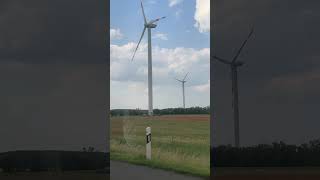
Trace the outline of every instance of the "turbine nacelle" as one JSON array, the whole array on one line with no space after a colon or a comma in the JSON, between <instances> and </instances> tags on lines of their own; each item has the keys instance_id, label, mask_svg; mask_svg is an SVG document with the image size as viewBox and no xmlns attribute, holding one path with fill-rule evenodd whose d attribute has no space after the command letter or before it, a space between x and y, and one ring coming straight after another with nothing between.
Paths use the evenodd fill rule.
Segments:
<instances>
[{"instance_id":1,"label":"turbine nacelle","mask_svg":"<svg viewBox=\"0 0 320 180\"><path fill-rule=\"evenodd\" d=\"M228 65L230 65L231 69L232 83L232 93L233 99L232 104L234 120L234 128L235 142L235 146L239 148L240 146L240 134L239 117L238 98L238 82L237 73L237 69L238 67L243 65L245 63L241 61L237 61L237 60L239 56L246 44L248 40L252 35L254 31L254 29L252 28L248 36L242 44L237 53L231 61L215 56L213 56L213 58L222 63Z\"/></svg>"},{"instance_id":2,"label":"turbine nacelle","mask_svg":"<svg viewBox=\"0 0 320 180\"><path fill-rule=\"evenodd\" d=\"M165 18L166 17L163 17L159 18L152 20L147 23L145 23L145 27L148 28L156 28L157 26L156 22L158 22L160 20Z\"/></svg>"},{"instance_id":3,"label":"turbine nacelle","mask_svg":"<svg viewBox=\"0 0 320 180\"><path fill-rule=\"evenodd\" d=\"M175 79L178 81L182 83L186 83L188 81L182 81L184 80Z\"/></svg>"},{"instance_id":4,"label":"turbine nacelle","mask_svg":"<svg viewBox=\"0 0 320 180\"><path fill-rule=\"evenodd\" d=\"M237 61L231 64L234 66L241 66L245 64L245 63L241 61Z\"/></svg>"},{"instance_id":5,"label":"turbine nacelle","mask_svg":"<svg viewBox=\"0 0 320 180\"><path fill-rule=\"evenodd\" d=\"M145 14L143 5L142 0L141 0L140 3L143 16L144 24L143 30L138 43L134 51L131 61L134 59L135 55L146 30L147 28L148 30L148 113L151 117L153 114L153 101L152 76L152 56L151 33L151 28L156 28L157 26L156 22L166 17L163 17L159 18L149 21L148 21Z\"/></svg>"},{"instance_id":6,"label":"turbine nacelle","mask_svg":"<svg viewBox=\"0 0 320 180\"><path fill-rule=\"evenodd\" d=\"M137 45L135 49L131 60L133 60L135 56L137 50L143 37L146 30L146 29L150 29L158 27L157 26L156 22L158 22L160 20L166 18L164 17L159 18L149 21L148 23L147 19L145 15L144 8L141 0L141 6L144 22L144 26L141 36ZM151 33L150 31L149 33Z\"/></svg>"},{"instance_id":7,"label":"turbine nacelle","mask_svg":"<svg viewBox=\"0 0 320 180\"><path fill-rule=\"evenodd\" d=\"M249 39L252 35L254 31L254 28L252 28L248 36L242 44L240 48L237 53L231 61L229 61L225 59L215 56L213 56L213 58L221 62L221 63L228 64L234 67L236 67L244 65L245 63L241 61L237 61L237 60L239 56L246 44Z\"/></svg>"},{"instance_id":8,"label":"turbine nacelle","mask_svg":"<svg viewBox=\"0 0 320 180\"><path fill-rule=\"evenodd\" d=\"M187 76L189 73L190 72L188 72L183 79L180 80L180 79L175 78L176 80L182 83L188 82L185 80Z\"/></svg>"},{"instance_id":9,"label":"turbine nacelle","mask_svg":"<svg viewBox=\"0 0 320 180\"><path fill-rule=\"evenodd\" d=\"M144 27L149 28L156 28L157 26L157 24L149 23L144 25L146 26Z\"/></svg>"},{"instance_id":10,"label":"turbine nacelle","mask_svg":"<svg viewBox=\"0 0 320 180\"><path fill-rule=\"evenodd\" d=\"M184 86L187 81L186 82L186 78L189 73L190 72L188 72L183 79L180 80L180 79L175 78L176 80L182 83L183 98L183 108L185 108L185 89L184 91L185 87Z\"/></svg>"}]
</instances>

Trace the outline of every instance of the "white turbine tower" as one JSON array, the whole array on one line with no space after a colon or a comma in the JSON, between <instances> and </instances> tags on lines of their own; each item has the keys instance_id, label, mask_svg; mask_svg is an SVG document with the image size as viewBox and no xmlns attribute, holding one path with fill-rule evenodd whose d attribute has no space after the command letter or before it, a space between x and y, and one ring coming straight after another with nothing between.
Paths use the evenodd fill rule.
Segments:
<instances>
[{"instance_id":1,"label":"white turbine tower","mask_svg":"<svg viewBox=\"0 0 320 180\"><path fill-rule=\"evenodd\" d=\"M156 28L157 26L156 22L166 17L157 18L148 22L146 18L142 2L141 0L141 7L144 19L144 28L142 32L142 34L135 50L133 55L132 60L133 60L137 50L144 35L146 29L148 29L148 99L148 113L151 117L153 114L153 95L152 90L153 92L152 85L152 54L151 35L151 30L152 28Z\"/></svg>"},{"instance_id":2,"label":"white turbine tower","mask_svg":"<svg viewBox=\"0 0 320 180\"><path fill-rule=\"evenodd\" d=\"M185 81L186 78L189 73L188 72L182 80L180 80L176 78L176 80L182 83L182 87L183 101L183 108L185 108L185 88L184 84L188 81Z\"/></svg>"}]
</instances>

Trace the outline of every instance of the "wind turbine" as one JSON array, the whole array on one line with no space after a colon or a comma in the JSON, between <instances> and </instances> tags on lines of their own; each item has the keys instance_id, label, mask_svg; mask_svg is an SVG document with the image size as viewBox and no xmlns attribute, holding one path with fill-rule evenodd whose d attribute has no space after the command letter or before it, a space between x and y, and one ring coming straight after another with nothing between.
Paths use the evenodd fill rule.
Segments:
<instances>
[{"instance_id":1,"label":"wind turbine","mask_svg":"<svg viewBox=\"0 0 320 180\"><path fill-rule=\"evenodd\" d=\"M143 37L146 30L147 28L148 30L148 113L151 117L153 114L153 101L152 76L152 54L151 35L151 30L152 28L156 28L157 26L156 22L157 22L160 20L166 18L164 17L158 18L150 21L148 22L146 18L142 1L140 1L141 3L141 7L143 15L144 21L144 28L141 35L140 39L134 52L133 56L131 60L133 60L135 56L137 50Z\"/></svg>"},{"instance_id":2,"label":"wind turbine","mask_svg":"<svg viewBox=\"0 0 320 180\"><path fill-rule=\"evenodd\" d=\"M189 71L182 80L180 80L176 78L175 79L180 82L182 83L182 87L183 99L183 108L185 108L185 87L184 86L185 82L188 82L184 80L186 79L186 78L189 73Z\"/></svg>"},{"instance_id":3,"label":"wind turbine","mask_svg":"<svg viewBox=\"0 0 320 180\"><path fill-rule=\"evenodd\" d=\"M246 44L248 40L252 35L254 31L254 28L252 28L248 36L241 46L237 53L232 60L233 61L229 61L219 57L215 56L214 57L215 59L224 64L229 65L230 65L231 70L232 84L232 89L233 101L232 106L233 106L234 126L235 146L240 148L240 136L239 117L238 98L238 91L237 68L243 65L245 63L241 61L237 61L237 59Z\"/></svg>"}]
</instances>

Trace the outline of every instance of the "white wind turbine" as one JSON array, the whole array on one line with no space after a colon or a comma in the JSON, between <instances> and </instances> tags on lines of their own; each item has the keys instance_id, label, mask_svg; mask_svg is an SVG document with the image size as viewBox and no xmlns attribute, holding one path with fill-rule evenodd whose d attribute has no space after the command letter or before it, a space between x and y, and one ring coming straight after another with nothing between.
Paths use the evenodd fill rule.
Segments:
<instances>
[{"instance_id":1,"label":"white wind turbine","mask_svg":"<svg viewBox=\"0 0 320 180\"><path fill-rule=\"evenodd\" d=\"M152 85L152 54L151 35L151 30L152 28L156 28L157 26L156 22L166 17L157 18L148 22L146 18L142 2L141 0L141 7L144 19L144 28L141 36L133 55L132 60L133 60L137 50L144 35L146 29L148 29L148 113L151 117L153 114L153 95L152 90L153 92Z\"/></svg>"},{"instance_id":2,"label":"white wind turbine","mask_svg":"<svg viewBox=\"0 0 320 180\"><path fill-rule=\"evenodd\" d=\"M182 80L180 80L176 78L176 80L182 83L182 87L183 101L183 108L185 108L185 88L184 84L188 81L185 81L186 78L189 73L189 71Z\"/></svg>"}]
</instances>

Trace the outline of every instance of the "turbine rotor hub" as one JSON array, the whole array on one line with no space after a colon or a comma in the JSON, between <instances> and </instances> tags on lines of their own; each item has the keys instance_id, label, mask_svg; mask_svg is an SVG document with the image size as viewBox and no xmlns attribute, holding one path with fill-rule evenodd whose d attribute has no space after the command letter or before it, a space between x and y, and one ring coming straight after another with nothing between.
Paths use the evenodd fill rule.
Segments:
<instances>
[{"instance_id":1,"label":"turbine rotor hub","mask_svg":"<svg viewBox=\"0 0 320 180\"><path fill-rule=\"evenodd\" d=\"M157 26L158 25L151 23L145 24L145 27L148 28L156 28Z\"/></svg>"},{"instance_id":2,"label":"turbine rotor hub","mask_svg":"<svg viewBox=\"0 0 320 180\"><path fill-rule=\"evenodd\" d=\"M244 65L244 62L240 61L237 61L232 64L235 66L240 66Z\"/></svg>"}]
</instances>

